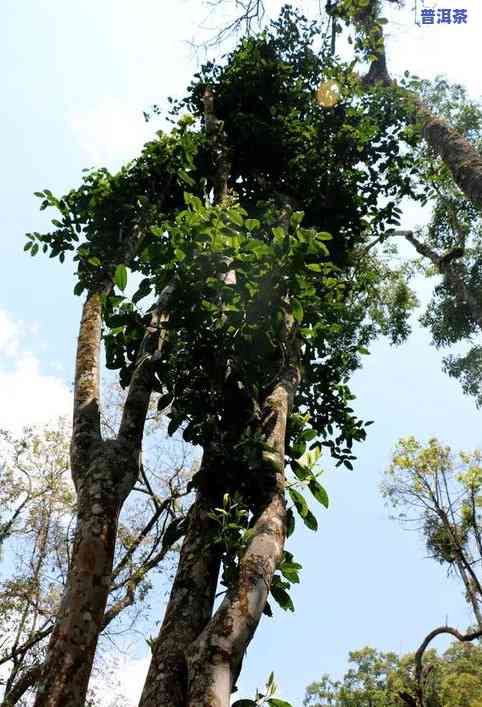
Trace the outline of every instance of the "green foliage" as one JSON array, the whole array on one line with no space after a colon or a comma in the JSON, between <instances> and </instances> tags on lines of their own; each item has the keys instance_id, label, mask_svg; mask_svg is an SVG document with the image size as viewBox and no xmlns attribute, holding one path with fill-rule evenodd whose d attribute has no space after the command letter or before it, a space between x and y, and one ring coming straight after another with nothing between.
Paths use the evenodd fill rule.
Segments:
<instances>
[{"instance_id":1,"label":"green foliage","mask_svg":"<svg viewBox=\"0 0 482 707\"><path fill-rule=\"evenodd\" d=\"M294 508L310 530L318 526L303 491L327 508L328 498L313 468L324 447L338 464L353 469L353 443L365 440L367 426L355 416L348 382L372 339L382 332L398 342L408 334L407 315L415 301L399 273L367 251L367 241L399 223L401 196L413 193L410 157L399 148L407 117L385 89L362 91L349 66L312 47L319 28L287 6L266 32L243 39L221 64L205 64L173 112L175 126L169 135L159 132L138 157L114 175L103 169L86 172L80 187L57 199L48 189L40 193L41 208L54 207L60 215L51 234L30 234L28 249L35 254L39 248L62 260L69 251L77 263L76 294L99 289L103 292L104 338L108 368L118 369L122 386L128 385L150 314L149 305L168 285L173 288L168 317L162 323L167 342L155 359L155 391L160 394L159 409L169 409L169 435L181 430L184 440L203 447L210 459L193 478L190 487L207 489L217 504L212 516L219 528L216 541L223 544L224 582L228 588L236 575L238 557L259 507L272 491L273 476L280 462L267 444L262 423L265 400L295 355L302 371L285 440L289 493L288 533L294 531ZM211 196L218 160L206 130L203 98L207 87L213 92L215 116L224 133L223 145L230 164L227 199L214 206ZM272 595L284 608L293 609L287 589L298 577L296 564L286 556L273 582ZM342 94L338 105L325 110L314 98L320 80L336 79ZM125 293L130 272L143 277L131 298Z\"/></svg>"},{"instance_id":2,"label":"green foliage","mask_svg":"<svg viewBox=\"0 0 482 707\"><path fill-rule=\"evenodd\" d=\"M292 707L291 704L274 696L278 690L273 671L268 678L266 683L264 692L256 691L255 699L241 699L233 703L232 707L263 707L263 705L269 707Z\"/></svg>"},{"instance_id":3,"label":"green foliage","mask_svg":"<svg viewBox=\"0 0 482 707\"><path fill-rule=\"evenodd\" d=\"M466 596L474 611L476 620L482 603L480 568L482 556L482 475L481 454L478 449L471 453L461 452L457 456L449 449L433 438L425 447L412 436L399 441L391 465L387 471L382 488L383 494L402 522L420 528L430 556L461 577Z\"/></svg>"},{"instance_id":4,"label":"green foliage","mask_svg":"<svg viewBox=\"0 0 482 707\"><path fill-rule=\"evenodd\" d=\"M405 704L400 697L400 691L414 695L414 654L399 656L394 653L383 653L367 647L349 654L350 667L341 681L334 681L326 674L321 680L308 686L303 704L307 707L401 707ZM454 643L441 656L432 650L426 652L424 663L430 670L425 696L425 707L481 707L480 692L482 685L482 648L478 645Z\"/></svg>"}]
</instances>

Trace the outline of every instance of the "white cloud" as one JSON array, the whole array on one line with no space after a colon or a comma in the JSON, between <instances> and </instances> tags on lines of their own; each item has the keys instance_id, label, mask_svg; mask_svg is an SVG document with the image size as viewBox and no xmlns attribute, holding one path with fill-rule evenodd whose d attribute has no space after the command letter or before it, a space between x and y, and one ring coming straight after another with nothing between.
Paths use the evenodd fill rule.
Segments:
<instances>
[{"instance_id":1,"label":"white cloud","mask_svg":"<svg viewBox=\"0 0 482 707\"><path fill-rule=\"evenodd\" d=\"M132 107L117 99L107 98L87 112L74 114L71 119L71 123L74 134L80 146L91 166L105 166L110 169L116 169L124 162L135 157L147 140L152 139L153 133L153 126L145 123L140 110Z\"/></svg>"},{"instance_id":2,"label":"white cloud","mask_svg":"<svg viewBox=\"0 0 482 707\"><path fill-rule=\"evenodd\" d=\"M72 396L64 380L59 377L43 373L40 362L34 354L27 350L25 343L26 336L35 333L36 325L13 321L5 311L0 310L0 427L18 431L25 425L42 424L55 420L60 416L70 415Z\"/></svg>"},{"instance_id":3,"label":"white cloud","mask_svg":"<svg viewBox=\"0 0 482 707\"><path fill-rule=\"evenodd\" d=\"M11 357L16 355L18 351L21 337L21 330L20 323L15 323L8 317L6 313L0 310L0 355Z\"/></svg>"}]
</instances>

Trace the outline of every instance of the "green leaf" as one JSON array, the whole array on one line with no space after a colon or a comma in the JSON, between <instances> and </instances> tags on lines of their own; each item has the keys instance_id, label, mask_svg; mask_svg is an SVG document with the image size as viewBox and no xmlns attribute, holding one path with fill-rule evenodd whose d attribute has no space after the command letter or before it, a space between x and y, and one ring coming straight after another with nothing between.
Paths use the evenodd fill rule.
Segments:
<instances>
[{"instance_id":1,"label":"green leaf","mask_svg":"<svg viewBox=\"0 0 482 707\"><path fill-rule=\"evenodd\" d=\"M271 588L271 593L274 599L282 609L287 610L294 611L294 605L287 591L282 587L278 584L273 584Z\"/></svg>"},{"instance_id":2,"label":"green leaf","mask_svg":"<svg viewBox=\"0 0 482 707\"><path fill-rule=\"evenodd\" d=\"M24 246L24 251L27 251L32 247L33 243L32 241L28 241Z\"/></svg>"},{"instance_id":3,"label":"green leaf","mask_svg":"<svg viewBox=\"0 0 482 707\"><path fill-rule=\"evenodd\" d=\"M309 483L309 488L311 492L318 502L322 504L325 508L329 508L329 498L327 493L323 486L316 481L316 479L312 479Z\"/></svg>"},{"instance_id":4,"label":"green leaf","mask_svg":"<svg viewBox=\"0 0 482 707\"><path fill-rule=\"evenodd\" d=\"M121 291L124 291L127 284L127 278L128 278L126 266L122 264L118 264L116 268L114 276L114 281Z\"/></svg>"},{"instance_id":5,"label":"green leaf","mask_svg":"<svg viewBox=\"0 0 482 707\"><path fill-rule=\"evenodd\" d=\"M285 236L285 232L283 228L279 227L272 228L272 230L274 237L278 240L282 240Z\"/></svg>"},{"instance_id":6,"label":"green leaf","mask_svg":"<svg viewBox=\"0 0 482 707\"><path fill-rule=\"evenodd\" d=\"M320 264L316 263L307 263L306 266L306 268L314 272L321 272L322 270L322 268Z\"/></svg>"},{"instance_id":7,"label":"green leaf","mask_svg":"<svg viewBox=\"0 0 482 707\"><path fill-rule=\"evenodd\" d=\"M306 526L311 530L315 531L315 533L318 529L318 523L315 516L313 514L309 509L306 514L303 518L303 521Z\"/></svg>"},{"instance_id":8,"label":"green leaf","mask_svg":"<svg viewBox=\"0 0 482 707\"><path fill-rule=\"evenodd\" d=\"M288 539L291 535L292 535L295 529L295 518L291 508L287 510L287 529L286 534Z\"/></svg>"},{"instance_id":9,"label":"green leaf","mask_svg":"<svg viewBox=\"0 0 482 707\"><path fill-rule=\"evenodd\" d=\"M290 496L293 501L298 512L302 518L305 516L309 509L308 508L307 503L303 495L294 488L289 488L288 492Z\"/></svg>"},{"instance_id":10,"label":"green leaf","mask_svg":"<svg viewBox=\"0 0 482 707\"><path fill-rule=\"evenodd\" d=\"M203 204L200 198L194 195L191 195L190 203L194 211L201 211L203 208Z\"/></svg>"},{"instance_id":11,"label":"green leaf","mask_svg":"<svg viewBox=\"0 0 482 707\"><path fill-rule=\"evenodd\" d=\"M256 707L256 702L252 700L248 699L243 699L241 700L237 700L234 704L233 702L232 707Z\"/></svg>"},{"instance_id":12,"label":"green leaf","mask_svg":"<svg viewBox=\"0 0 482 707\"><path fill-rule=\"evenodd\" d=\"M263 614L271 618L273 615L271 607L268 601L267 600L263 609Z\"/></svg>"},{"instance_id":13,"label":"green leaf","mask_svg":"<svg viewBox=\"0 0 482 707\"><path fill-rule=\"evenodd\" d=\"M179 171L178 175L181 180L182 181L189 186L194 186L195 182L195 180L184 170L179 170Z\"/></svg>"},{"instance_id":14,"label":"green leaf","mask_svg":"<svg viewBox=\"0 0 482 707\"><path fill-rule=\"evenodd\" d=\"M289 703L283 700L276 698L271 698L267 700L269 707L292 707L291 703Z\"/></svg>"},{"instance_id":15,"label":"green leaf","mask_svg":"<svg viewBox=\"0 0 482 707\"><path fill-rule=\"evenodd\" d=\"M304 212L300 211L295 211L297 212L293 212L290 218L290 222L292 226L296 227L299 226L302 221L304 216Z\"/></svg>"},{"instance_id":16,"label":"green leaf","mask_svg":"<svg viewBox=\"0 0 482 707\"><path fill-rule=\"evenodd\" d=\"M256 219L246 219L244 223L245 226L248 231L252 231L257 230L260 228L260 221Z\"/></svg>"},{"instance_id":17,"label":"green leaf","mask_svg":"<svg viewBox=\"0 0 482 707\"><path fill-rule=\"evenodd\" d=\"M303 320L304 314L303 307L300 301L296 299L294 299L292 303L292 311L294 319L300 324Z\"/></svg>"},{"instance_id":18,"label":"green leaf","mask_svg":"<svg viewBox=\"0 0 482 707\"><path fill-rule=\"evenodd\" d=\"M296 476L300 481L304 481L308 478L312 476L311 470L296 461L291 461L291 467L293 471Z\"/></svg>"},{"instance_id":19,"label":"green leaf","mask_svg":"<svg viewBox=\"0 0 482 707\"><path fill-rule=\"evenodd\" d=\"M241 227L243 227L244 221L243 217L235 210L233 209L229 211L229 217L232 222Z\"/></svg>"},{"instance_id":20,"label":"green leaf","mask_svg":"<svg viewBox=\"0 0 482 707\"><path fill-rule=\"evenodd\" d=\"M157 403L157 407L158 411L162 412L164 410L169 406L173 399L173 395L170 393L166 393L168 394L163 395L158 399Z\"/></svg>"},{"instance_id":21,"label":"green leaf","mask_svg":"<svg viewBox=\"0 0 482 707\"><path fill-rule=\"evenodd\" d=\"M284 577L290 581L292 583L299 583L300 579L297 571L291 567L287 566L282 566L281 568L280 566L280 571Z\"/></svg>"}]
</instances>

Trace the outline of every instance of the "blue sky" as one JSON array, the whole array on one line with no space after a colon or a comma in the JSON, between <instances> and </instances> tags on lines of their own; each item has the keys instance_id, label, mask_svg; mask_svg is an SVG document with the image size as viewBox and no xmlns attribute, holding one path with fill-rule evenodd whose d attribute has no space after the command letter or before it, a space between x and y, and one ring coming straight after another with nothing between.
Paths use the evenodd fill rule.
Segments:
<instances>
[{"instance_id":1,"label":"blue sky","mask_svg":"<svg viewBox=\"0 0 482 707\"><path fill-rule=\"evenodd\" d=\"M45 228L48 219L38 209L33 192L46 187L57 193L77 184L83 167L105 165L113 169L133 156L156 127L143 122L142 111L155 102L163 105L168 95L180 95L200 60L188 42L204 35L199 27L208 14L199 1L169 2L165 0L83 0L79 3L51 0L3 0L0 7L0 63L4 67L0 139L2 158L0 228L0 425L36 422L68 410L80 303L72 294L73 282L69 266L23 255L24 232ZM331 509L319 513L320 530L316 535L300 529L291 548L304 567L301 585L294 590L295 615L277 612L273 620L264 620L248 652L238 694L249 697L274 669L284 698L300 706L306 684L325 672L342 675L348 651L369 644L384 650L412 650L429 629L449 618L450 623L464 628L471 619L458 587L436 564L424 558L422 542L390 521L377 488L397 438L411 433L423 439L436 435L454 448L472 449L480 444L480 412L440 370L441 354L432 347L426 333L417 328L407 344L395 349L380 341L353 382L359 416L374 420L367 443L359 447L355 472L326 470L325 483L331 498ZM442 0L437 7L467 7L469 15L468 25L416 28L410 8L389 14L389 63L394 74L405 69L429 78L439 72L465 84L473 96L482 94L482 82L478 65L482 9L477 0ZM146 666L139 643L136 659L124 666L126 693L134 699ZM423 216L408 207L402 225L413 226ZM314 13L318 2L295 3ZM273 12L282 4L271 0L268 8Z\"/></svg>"}]
</instances>

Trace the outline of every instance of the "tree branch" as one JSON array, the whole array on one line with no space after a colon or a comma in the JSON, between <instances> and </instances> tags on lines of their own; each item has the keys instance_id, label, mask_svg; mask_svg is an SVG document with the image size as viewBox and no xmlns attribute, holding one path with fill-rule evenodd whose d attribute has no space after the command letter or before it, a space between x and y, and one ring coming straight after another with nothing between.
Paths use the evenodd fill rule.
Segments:
<instances>
[{"instance_id":1,"label":"tree branch","mask_svg":"<svg viewBox=\"0 0 482 707\"><path fill-rule=\"evenodd\" d=\"M433 639L442 634L448 634L453 636L462 642L470 642L478 638L482 637L482 630L475 631L465 634L461 634L457 629L447 626L443 626L435 629L428 634L416 652L415 657L415 674L418 692L417 696L419 704L416 707L423 707L424 703L424 686L423 656L427 648Z\"/></svg>"},{"instance_id":2,"label":"tree branch","mask_svg":"<svg viewBox=\"0 0 482 707\"><path fill-rule=\"evenodd\" d=\"M450 127L444 119L435 116L417 95L411 91L404 91L408 107L413 113L413 122L420 125L422 134L427 143L449 168L456 183L467 198L478 207L482 209L482 157L474 146L462 135ZM366 36L370 36L370 50L375 57L368 72L361 80L363 86L368 87L378 82L388 86L397 86L396 82L391 79L387 67L383 29L378 20L378 0L370 0L366 6L352 15L353 22Z\"/></svg>"},{"instance_id":3,"label":"tree branch","mask_svg":"<svg viewBox=\"0 0 482 707\"><path fill-rule=\"evenodd\" d=\"M143 433L151 395L154 377L154 364L157 357L159 357L166 339L166 332L164 326L170 316L167 311L175 286L174 280L162 290L155 308L151 315L151 320L146 332L137 360L137 365L133 374L124 406L119 430L118 439L123 439L132 445L136 449L141 450Z\"/></svg>"},{"instance_id":4,"label":"tree branch","mask_svg":"<svg viewBox=\"0 0 482 707\"><path fill-rule=\"evenodd\" d=\"M23 674L4 697L1 707L12 707L18 703L28 689L34 686L40 678L44 666L41 664L32 667L25 672Z\"/></svg>"}]
</instances>

